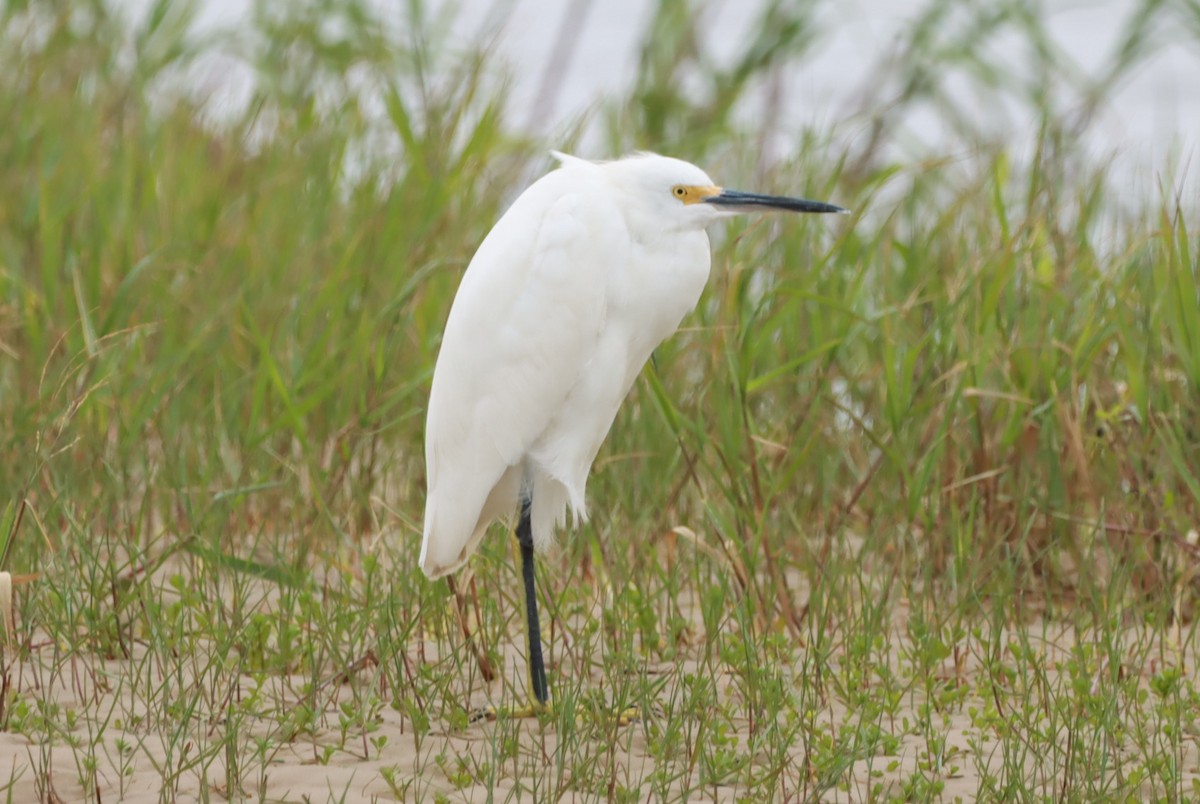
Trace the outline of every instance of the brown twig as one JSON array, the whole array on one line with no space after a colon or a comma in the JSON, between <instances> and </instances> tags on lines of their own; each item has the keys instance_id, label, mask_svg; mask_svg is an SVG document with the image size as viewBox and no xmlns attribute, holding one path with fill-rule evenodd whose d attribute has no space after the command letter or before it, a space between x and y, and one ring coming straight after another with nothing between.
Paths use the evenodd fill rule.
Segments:
<instances>
[{"instance_id":1,"label":"brown twig","mask_svg":"<svg viewBox=\"0 0 1200 804\"><path fill-rule=\"evenodd\" d=\"M453 576L447 575L446 580L454 600L460 629L465 640L476 660L483 678L488 683L492 682L496 676L495 670L485 652L480 646L469 624L464 599ZM479 617L478 596L473 577L470 584L474 601L474 609L478 623L482 622Z\"/></svg>"}]
</instances>

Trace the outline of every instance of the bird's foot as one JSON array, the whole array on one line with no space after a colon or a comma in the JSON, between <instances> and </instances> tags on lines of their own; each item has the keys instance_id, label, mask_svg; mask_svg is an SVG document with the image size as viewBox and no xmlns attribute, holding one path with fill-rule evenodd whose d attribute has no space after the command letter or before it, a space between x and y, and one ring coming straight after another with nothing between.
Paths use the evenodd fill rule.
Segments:
<instances>
[{"instance_id":1,"label":"bird's foot","mask_svg":"<svg viewBox=\"0 0 1200 804\"><path fill-rule=\"evenodd\" d=\"M642 721L642 713L640 707L626 707L616 713L616 723L618 727L625 727Z\"/></svg>"},{"instance_id":2,"label":"bird's foot","mask_svg":"<svg viewBox=\"0 0 1200 804\"><path fill-rule=\"evenodd\" d=\"M505 707L486 706L473 709L468 716L468 724L472 725L483 722L494 722L499 719L521 719L536 718L540 719L554 715L554 710L551 704L529 703L521 706ZM643 721L642 708L634 706L615 711L612 716L617 727L626 727Z\"/></svg>"},{"instance_id":3,"label":"bird's foot","mask_svg":"<svg viewBox=\"0 0 1200 804\"><path fill-rule=\"evenodd\" d=\"M541 718L553 714L552 706L548 703L529 703L521 706L505 707L498 708L491 705L477 708L470 712L468 718L468 724L474 724L486 721L493 722L500 718L509 719Z\"/></svg>"}]
</instances>

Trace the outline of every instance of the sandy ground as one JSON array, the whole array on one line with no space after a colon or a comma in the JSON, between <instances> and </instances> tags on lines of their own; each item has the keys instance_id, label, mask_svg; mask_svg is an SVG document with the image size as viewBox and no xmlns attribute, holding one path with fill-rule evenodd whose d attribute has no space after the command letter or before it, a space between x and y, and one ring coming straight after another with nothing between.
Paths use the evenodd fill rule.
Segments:
<instances>
[{"instance_id":1,"label":"sandy ground","mask_svg":"<svg viewBox=\"0 0 1200 804\"><path fill-rule=\"evenodd\" d=\"M168 718L151 714L142 695L128 695L130 674L154 672L145 655L123 663L82 656L52 659L52 647L35 651L32 660L8 665L12 706L24 701L26 724L40 706L59 706L38 741L17 733L0 733L0 781L11 801L60 800L145 801L231 798L227 776L230 759L238 763L242 796L273 801L438 800L475 802L542 800L538 790L553 790L559 737L552 722L523 721L515 726L484 722L458 730L435 722L427 735L415 735L411 723L389 705L379 708L377 730L342 740L342 731L333 724L254 757L254 739L269 733L276 724L245 719L238 724L240 752L217 751L229 723L204 717ZM981 651L969 649L944 661L939 677L964 689L965 698L947 714L939 714L949 761L940 775L944 800L976 798L981 772L999 769L1005 760L997 744L973 726L968 711L988 704L978 696ZM886 726L899 736L896 751L852 763L838 788L823 793L821 801L859 801L869 799L872 785L882 784L894 794L927 755L928 745L902 726L919 718L923 698L911 693ZM622 728L613 746L597 746L598 764L619 787L641 791L637 800L648 800L646 781L655 770L644 723ZM1031 627L1039 633L1052 685L1076 637L1069 630ZM495 757L496 742L515 736L521 744L511 764L493 768L484 782L450 778L455 768L476 768ZM258 694L299 705L296 680L246 678L235 696ZM735 801L748 793L736 786L703 787L702 800ZM1186 785L1200 778L1196 734L1183 764ZM817 717L845 726L846 709L832 697ZM802 779L784 780L777 791L779 800L802 800ZM183 768L171 789L162 789L162 767ZM892 652L898 673L903 673L902 644L898 637ZM739 740L748 745L750 723L734 721ZM605 795L593 786L590 793L558 800L598 800ZM323 705L336 713L339 695L335 689ZM1157 667L1126 668L1149 679ZM1127 746L1114 748L1114 761L1134 752ZM74 729L65 713L73 709L87 715L74 718ZM380 751L369 741L387 736L387 743ZM1184 667L1194 667L1194 657L1179 655ZM1046 794L1061 793L1048 777ZM181 729L187 730L186 739L169 739Z\"/></svg>"}]
</instances>

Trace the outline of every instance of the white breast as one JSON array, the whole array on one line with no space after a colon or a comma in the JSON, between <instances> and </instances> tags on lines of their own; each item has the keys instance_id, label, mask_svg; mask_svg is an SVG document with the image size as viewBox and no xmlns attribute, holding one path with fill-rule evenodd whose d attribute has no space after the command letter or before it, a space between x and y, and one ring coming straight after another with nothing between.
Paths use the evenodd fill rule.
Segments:
<instances>
[{"instance_id":1,"label":"white breast","mask_svg":"<svg viewBox=\"0 0 1200 804\"><path fill-rule=\"evenodd\" d=\"M677 329L683 317L695 307L711 269L709 243L704 231L678 233L636 246L629 264L614 267L609 279L607 315L596 348L582 370L580 379L529 454L534 464L565 487L566 496L581 517L585 515L584 500L587 477L592 464L623 401L654 349ZM543 489L534 488L535 503Z\"/></svg>"}]
</instances>

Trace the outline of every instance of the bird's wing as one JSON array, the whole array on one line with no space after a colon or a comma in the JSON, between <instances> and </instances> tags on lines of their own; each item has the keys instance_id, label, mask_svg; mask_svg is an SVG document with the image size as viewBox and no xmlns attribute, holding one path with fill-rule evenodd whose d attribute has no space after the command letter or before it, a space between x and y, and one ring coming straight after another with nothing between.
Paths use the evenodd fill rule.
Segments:
<instances>
[{"instance_id":1,"label":"bird's wing","mask_svg":"<svg viewBox=\"0 0 1200 804\"><path fill-rule=\"evenodd\" d=\"M628 260L629 242L620 211L607 195L562 182L560 170L531 187L494 227L471 262L452 305L434 375L426 432L426 449L428 490L422 564L428 573L441 574L462 563L486 521L480 521L490 495L510 467L517 466L560 407L593 353L605 323L607 278L617 260Z\"/></svg>"}]
</instances>

